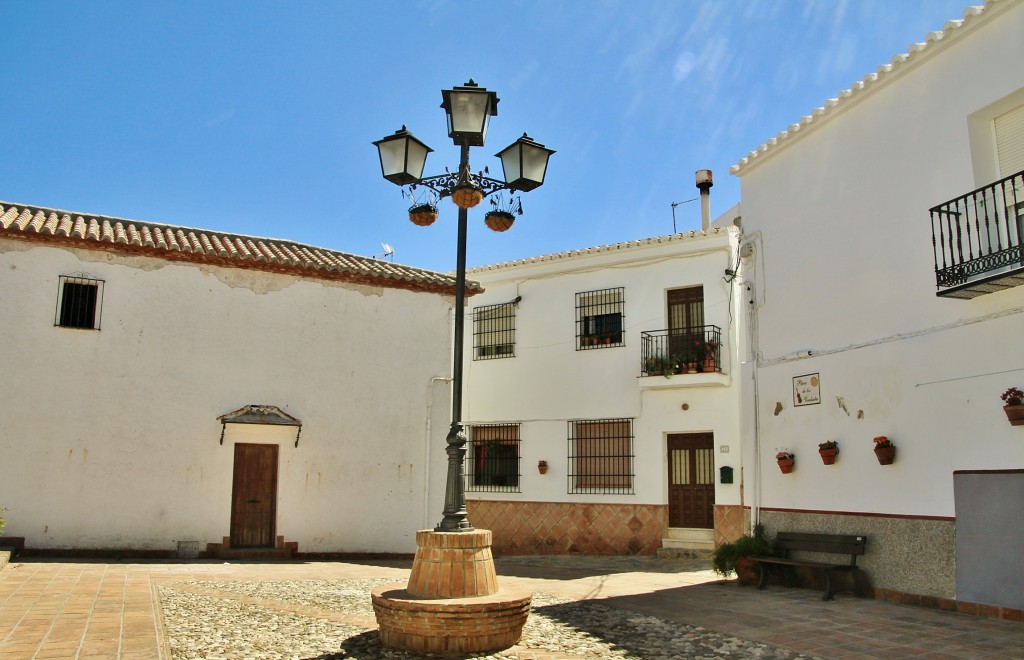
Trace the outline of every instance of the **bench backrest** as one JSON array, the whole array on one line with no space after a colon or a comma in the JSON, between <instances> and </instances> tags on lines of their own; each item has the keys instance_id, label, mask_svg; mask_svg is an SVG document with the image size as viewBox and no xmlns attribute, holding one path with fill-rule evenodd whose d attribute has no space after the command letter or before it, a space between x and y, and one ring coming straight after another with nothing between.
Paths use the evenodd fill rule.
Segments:
<instances>
[{"instance_id":1,"label":"bench backrest","mask_svg":"<svg viewBox=\"0 0 1024 660\"><path fill-rule=\"evenodd\" d=\"M788 552L792 550L850 555L850 565L856 565L856 556L865 554L866 536L862 535L847 535L793 532L778 532L774 542L775 549L783 551L788 557Z\"/></svg>"}]
</instances>

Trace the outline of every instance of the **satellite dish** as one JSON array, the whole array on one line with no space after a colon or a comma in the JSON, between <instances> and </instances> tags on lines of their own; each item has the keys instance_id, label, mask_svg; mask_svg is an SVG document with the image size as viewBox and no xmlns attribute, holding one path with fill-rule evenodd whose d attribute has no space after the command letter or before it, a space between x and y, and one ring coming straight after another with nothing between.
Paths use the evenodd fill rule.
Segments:
<instances>
[{"instance_id":1,"label":"satellite dish","mask_svg":"<svg viewBox=\"0 0 1024 660\"><path fill-rule=\"evenodd\" d=\"M389 256L394 253L394 249L389 244L385 243L380 244L385 256Z\"/></svg>"}]
</instances>

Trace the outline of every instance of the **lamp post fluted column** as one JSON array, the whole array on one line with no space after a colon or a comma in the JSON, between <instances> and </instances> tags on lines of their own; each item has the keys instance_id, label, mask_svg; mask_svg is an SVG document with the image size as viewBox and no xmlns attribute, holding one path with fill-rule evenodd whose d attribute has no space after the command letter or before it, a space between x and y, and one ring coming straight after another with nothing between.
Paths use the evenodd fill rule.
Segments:
<instances>
[{"instance_id":1,"label":"lamp post fluted column","mask_svg":"<svg viewBox=\"0 0 1024 660\"><path fill-rule=\"evenodd\" d=\"M452 393L451 425L446 438L448 459L443 520L435 527L435 531L470 531L474 529L469 520L465 504L464 467L467 438L462 425L463 370L464 349L466 256L468 224L468 212L466 208L459 207L458 215L457 262L456 267ZM460 150L460 175L469 171L469 146L463 143Z\"/></svg>"}]
</instances>

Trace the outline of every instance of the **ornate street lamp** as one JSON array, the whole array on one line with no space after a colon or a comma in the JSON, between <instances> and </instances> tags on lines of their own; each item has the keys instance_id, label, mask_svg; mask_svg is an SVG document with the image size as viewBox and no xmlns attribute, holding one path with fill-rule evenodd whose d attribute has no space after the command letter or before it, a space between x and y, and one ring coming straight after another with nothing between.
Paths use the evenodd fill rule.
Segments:
<instances>
[{"instance_id":1,"label":"ornate street lamp","mask_svg":"<svg viewBox=\"0 0 1024 660\"><path fill-rule=\"evenodd\" d=\"M422 174L427 155L432 149L414 137L404 126L394 134L372 143L378 147L383 177L397 185L422 185L434 191L441 198L450 197L459 208L456 276L452 411L451 426L446 439L448 462L443 520L434 529L441 532L473 531L465 506L463 461L466 453L466 438L461 421L462 414L466 245L468 209L480 203L484 197L503 190L528 191L543 185L548 159L555 152L524 136L498 154L502 160L505 182L469 172L469 147L484 145L489 119L497 114L498 96L470 80L465 85L442 91L442 108L446 111L449 135L460 150L459 172L423 178Z\"/></svg>"}]
</instances>

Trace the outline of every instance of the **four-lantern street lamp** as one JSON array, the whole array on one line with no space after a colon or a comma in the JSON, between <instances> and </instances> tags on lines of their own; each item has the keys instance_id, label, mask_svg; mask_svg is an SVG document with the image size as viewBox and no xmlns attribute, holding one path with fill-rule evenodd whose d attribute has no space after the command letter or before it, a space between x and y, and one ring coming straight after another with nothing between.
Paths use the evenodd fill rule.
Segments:
<instances>
[{"instance_id":1,"label":"four-lantern street lamp","mask_svg":"<svg viewBox=\"0 0 1024 660\"><path fill-rule=\"evenodd\" d=\"M439 198L450 197L458 207L458 236L455 293L455 313L451 427L446 438L448 462L443 518L434 531L449 532L472 531L465 505L463 462L466 452L466 438L462 425L462 388L467 219L467 210L477 205L487 196L505 190L527 192L543 184L549 158L554 152L525 135L496 155L501 159L505 181L499 181L480 174L470 174L469 147L484 145L490 116L497 116L498 95L470 81L464 85L442 91L442 108L446 111L449 135L460 150L460 161L457 174L449 173L423 178L426 157L432 149L412 135L404 126L393 134L373 143L378 148L383 178L397 185L423 186L433 191Z\"/></svg>"}]
</instances>

